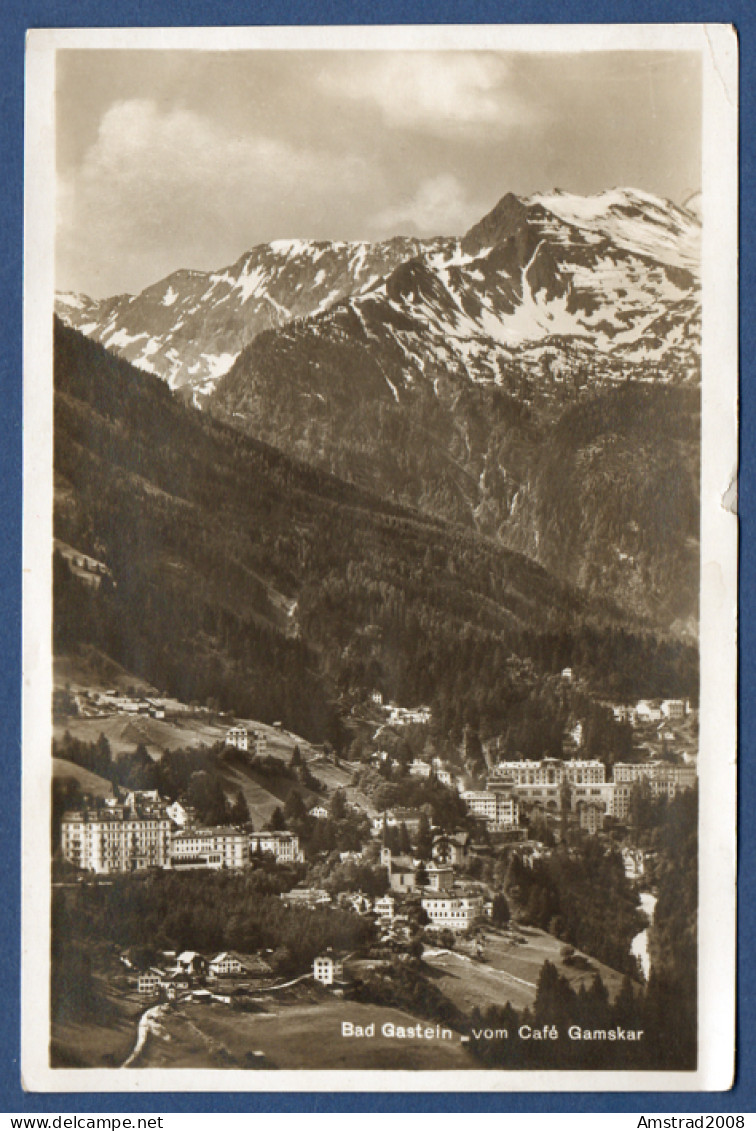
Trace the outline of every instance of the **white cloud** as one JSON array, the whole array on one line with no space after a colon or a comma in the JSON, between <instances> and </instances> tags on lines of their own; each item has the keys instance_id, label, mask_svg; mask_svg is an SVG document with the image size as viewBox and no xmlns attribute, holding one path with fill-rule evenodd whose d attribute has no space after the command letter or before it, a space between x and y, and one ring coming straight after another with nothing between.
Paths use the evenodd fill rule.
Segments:
<instances>
[{"instance_id":1,"label":"white cloud","mask_svg":"<svg viewBox=\"0 0 756 1131\"><path fill-rule=\"evenodd\" d=\"M340 156L269 137L234 132L197 113L181 108L164 108L150 99L135 99L113 103L102 117L97 138L78 169L60 181L58 198L59 254L75 263L101 263L103 293L108 293L106 278L119 260L119 278L128 281L143 271L160 247L166 272L178 266L221 266L228 247L236 256L248 248L250 233L264 230L271 235L286 236L300 233L280 229L285 217L295 226L299 220L298 209L303 200L328 208L335 194L357 194L369 181L369 171L361 158Z\"/></svg>"},{"instance_id":2,"label":"white cloud","mask_svg":"<svg viewBox=\"0 0 756 1131\"><path fill-rule=\"evenodd\" d=\"M382 55L351 55L321 76L321 83L333 93L356 101L371 102L378 108L387 123L394 126L420 129L438 135L478 127L499 132L505 132L530 120L532 113L512 87L507 62L500 56L486 52L475 53L446 51L433 53L407 52Z\"/></svg>"},{"instance_id":3,"label":"white cloud","mask_svg":"<svg viewBox=\"0 0 756 1131\"><path fill-rule=\"evenodd\" d=\"M384 235L398 230L404 230L420 235L459 235L478 219L482 209L481 203L470 200L457 178L450 174L442 174L422 181L412 196L408 196L382 210L374 219L374 227Z\"/></svg>"}]
</instances>

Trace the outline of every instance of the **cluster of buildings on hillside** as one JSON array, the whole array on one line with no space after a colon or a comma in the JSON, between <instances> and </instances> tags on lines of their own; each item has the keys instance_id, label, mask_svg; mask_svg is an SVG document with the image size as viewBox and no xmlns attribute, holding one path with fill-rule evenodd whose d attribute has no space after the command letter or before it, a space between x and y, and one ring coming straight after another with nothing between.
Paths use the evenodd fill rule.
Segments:
<instances>
[{"instance_id":1,"label":"cluster of buildings on hillside","mask_svg":"<svg viewBox=\"0 0 756 1131\"><path fill-rule=\"evenodd\" d=\"M236 869L246 867L259 853L271 854L279 864L305 861L297 834L286 831L249 832L233 826L202 827L193 811L177 801L169 803L154 791L132 791L122 800L110 797L99 807L65 812L61 822L62 857L81 869L100 874L140 871L152 868L187 869ZM614 763L611 780L606 780L606 766L598 760L544 758L538 761L498 761L481 789L460 789L460 795L471 815L483 821L490 833L525 834L520 822L523 810L539 810L572 820L591 834L600 830L608 816L621 821L628 817L633 787L645 780L653 797L672 797L696 785L696 771L693 765L664 762ZM404 827L410 836L416 836L427 815L418 809L395 808L373 818L373 836ZM429 867L427 887L442 892L452 886L451 866L459 861L463 848L451 838L445 838L447 858L436 856ZM392 859L386 847L391 891L414 891L414 866ZM327 818L329 809L318 804L312 815Z\"/></svg>"},{"instance_id":2,"label":"cluster of buildings on hillside","mask_svg":"<svg viewBox=\"0 0 756 1131\"><path fill-rule=\"evenodd\" d=\"M79 580L95 589L100 587L103 577L112 575L110 570L104 562L76 549L56 538L54 542L54 550L61 555L66 562L70 570Z\"/></svg>"},{"instance_id":3,"label":"cluster of buildings on hillside","mask_svg":"<svg viewBox=\"0 0 756 1131\"><path fill-rule=\"evenodd\" d=\"M372 899L361 892L343 892L334 897L322 889L296 888L281 894L280 899L287 906L311 910L332 906L350 910L361 916L375 916L381 931L381 941L410 939L411 930L404 897L413 895L426 913L429 927L439 929L445 928L460 932L467 931L491 914L491 901L486 899L470 885L454 883L440 890L434 886L434 870L432 865L425 865L431 884L424 886L416 880L419 862L406 857L393 859L392 877L403 874L406 884L404 888L393 885L385 895ZM449 869L449 880L453 872Z\"/></svg>"},{"instance_id":4,"label":"cluster of buildings on hillside","mask_svg":"<svg viewBox=\"0 0 756 1131\"><path fill-rule=\"evenodd\" d=\"M605 764L598 760L545 758L540 760L500 761L494 765L483 787L466 789L464 775L455 776L453 782L471 815L482 820L491 833L525 833L520 823L524 812L538 809L572 817L580 827L590 832L600 831L607 816L624 821L628 817L632 790L636 782L646 781L654 797L665 796L672 799L678 792L694 787L697 778L695 766L689 764L679 765L659 760L636 763L616 763L612 769L612 779L607 781ZM419 810L396 808L373 818L374 833L378 834L387 828L405 826L411 836L416 833L423 814ZM433 773L438 770L432 763L424 763Z\"/></svg>"},{"instance_id":5,"label":"cluster of buildings on hillside","mask_svg":"<svg viewBox=\"0 0 756 1131\"><path fill-rule=\"evenodd\" d=\"M432 859L426 862L408 853L396 853L383 844L380 854L380 865L387 870L388 889L384 895L372 899L363 892L343 891L333 895L323 889L299 887L281 894L280 899L288 906L312 910L333 905L350 910L359 915L375 917L382 931L382 940L410 938L409 918L406 913L408 896L426 911L429 927L466 931L483 918L491 914L491 902L481 895L478 885L459 881L455 869L468 861L472 849L470 833L458 832L453 834L438 834L433 838Z\"/></svg>"},{"instance_id":6,"label":"cluster of buildings on hillside","mask_svg":"<svg viewBox=\"0 0 756 1131\"><path fill-rule=\"evenodd\" d=\"M76 709L68 712L87 718L97 718L115 715L123 715L129 717L148 717L156 719L164 719L189 710L179 703L154 696L122 694L113 688L103 692L79 690L71 693L67 704L70 709L71 705Z\"/></svg>"},{"instance_id":7,"label":"cluster of buildings on hillside","mask_svg":"<svg viewBox=\"0 0 756 1131\"><path fill-rule=\"evenodd\" d=\"M133 966L127 951L121 957L121 961L128 971L127 978L132 988L143 998L164 998L169 1001L184 1000L219 1002L230 1005L265 991L286 988L286 984L277 985L273 970L261 953L243 954L233 951L225 951L209 958L196 951L185 951L178 955L166 950L157 963L145 969L138 969ZM311 976L315 982L341 993L352 985L352 976L345 972L345 963L351 956L328 951L313 959Z\"/></svg>"},{"instance_id":8,"label":"cluster of buildings on hillside","mask_svg":"<svg viewBox=\"0 0 756 1131\"><path fill-rule=\"evenodd\" d=\"M461 794L472 812L484 817L491 829L506 827L507 821L518 824L520 803L554 812L575 814L581 827L592 833L601 828L605 817L610 816L620 820L627 819L633 785L646 781L653 796L673 798L678 792L695 787L697 778L696 769L690 765L678 765L658 760L638 763L614 763L611 781L606 781L606 767L600 760L564 760L545 758L538 761L501 761L495 764L485 790Z\"/></svg>"},{"instance_id":9,"label":"cluster of buildings on hillside","mask_svg":"<svg viewBox=\"0 0 756 1131\"><path fill-rule=\"evenodd\" d=\"M431 927L466 931L490 909L485 907L483 897L466 885L460 885L455 880L454 861L461 864L466 860L469 847L469 835L462 833L449 836L439 836L434 839L431 861L426 864L402 854L394 854L385 845L381 850L381 863L387 870L390 890L382 899L375 902L373 909L383 920L391 922L396 917L396 896L419 893L421 906L426 913Z\"/></svg>"},{"instance_id":10,"label":"cluster of buildings on hillside","mask_svg":"<svg viewBox=\"0 0 756 1131\"><path fill-rule=\"evenodd\" d=\"M196 997L203 996L225 1001L221 980L232 978L258 983L262 980L270 979L273 973L272 968L259 954L241 955L235 952L225 951L208 958L195 951L185 951L177 955L169 951L162 954L162 961L145 969L134 969L128 951L121 956L121 961L128 971L133 971L131 978L138 993L143 996L153 997L163 995L170 1000L184 994L193 993Z\"/></svg>"},{"instance_id":11,"label":"cluster of buildings on hillside","mask_svg":"<svg viewBox=\"0 0 756 1131\"><path fill-rule=\"evenodd\" d=\"M169 868L178 870L242 868L250 862L252 853L272 852L277 862L298 862L304 859L297 835L289 832L250 833L231 826L203 827L194 824L191 812L177 802L169 804L154 791L133 791L124 800L106 799L102 807L64 812L61 825L62 857L79 868L99 874L140 871L152 868Z\"/></svg>"},{"instance_id":12,"label":"cluster of buildings on hillside","mask_svg":"<svg viewBox=\"0 0 756 1131\"><path fill-rule=\"evenodd\" d=\"M664 720L680 722L696 713L688 699L641 699L634 705L612 704L611 708L616 720L620 722L628 722L633 726L644 724L660 722Z\"/></svg>"},{"instance_id":13,"label":"cluster of buildings on hillside","mask_svg":"<svg viewBox=\"0 0 756 1131\"><path fill-rule=\"evenodd\" d=\"M207 706L187 705L176 699L169 697L133 691L126 693L115 688L111 688L103 691L91 690L78 690L70 693L78 716L96 718L117 715L134 718L145 717L162 720L173 720L195 714L206 716L210 714L210 710Z\"/></svg>"},{"instance_id":14,"label":"cluster of buildings on hillside","mask_svg":"<svg viewBox=\"0 0 756 1131\"><path fill-rule=\"evenodd\" d=\"M378 691L373 691L370 696L370 700L374 706L381 708L386 717L387 723L392 726L423 725L430 723L432 715L431 707L425 706L420 706L408 708L401 707L391 703L384 703L382 693Z\"/></svg>"},{"instance_id":15,"label":"cluster of buildings on hillside","mask_svg":"<svg viewBox=\"0 0 756 1131\"><path fill-rule=\"evenodd\" d=\"M640 699L634 704L608 703L617 721L628 722L634 726L666 720L680 722L696 714L696 709L692 707L689 699ZM383 702L383 697L380 691L373 691L369 697L373 705L380 707L385 715L387 724L395 726L430 723L432 716L431 708L426 706L406 708ZM571 685L575 680L575 674L572 668L565 668L561 674L563 680Z\"/></svg>"},{"instance_id":16,"label":"cluster of buildings on hillside","mask_svg":"<svg viewBox=\"0 0 756 1131\"><path fill-rule=\"evenodd\" d=\"M590 832L599 831L606 817L624 820L628 815L632 784L646 779L654 796L674 797L680 790L691 788L696 782L695 758L683 751L683 766L653 759L640 763L618 763L612 769L612 779L607 781L606 765L597 759L543 759L539 761L496 761L503 746L501 739L490 739L482 747L490 770L484 786L471 787L469 774L437 757L425 759L416 757L407 766L408 776L419 779L434 779L458 791L472 815L483 820L491 833L519 830L521 810L541 807L547 810L558 810L562 816L571 814L580 826ZM658 740L676 741L675 726L696 715L688 699L638 700L635 705L609 704L616 720L636 726L656 723ZM370 761L379 766L387 761L394 768L399 763L385 751L377 751ZM584 725L578 722L569 734L576 749L582 746ZM568 683L575 678L572 669L565 669L561 677ZM374 702L381 702L378 693L373 693ZM385 708L390 713L400 709L390 706Z\"/></svg>"}]
</instances>

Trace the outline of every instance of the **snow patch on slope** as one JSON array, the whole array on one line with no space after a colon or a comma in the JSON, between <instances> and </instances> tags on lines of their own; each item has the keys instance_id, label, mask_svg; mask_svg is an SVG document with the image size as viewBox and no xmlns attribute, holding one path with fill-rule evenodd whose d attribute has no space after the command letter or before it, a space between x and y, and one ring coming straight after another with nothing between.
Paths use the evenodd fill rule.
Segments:
<instances>
[{"instance_id":1,"label":"snow patch on slope","mask_svg":"<svg viewBox=\"0 0 756 1131\"><path fill-rule=\"evenodd\" d=\"M209 371L211 380L216 380L227 373L230 370L239 354L227 352L215 355L205 353L203 357Z\"/></svg>"},{"instance_id":2,"label":"snow patch on slope","mask_svg":"<svg viewBox=\"0 0 756 1131\"><path fill-rule=\"evenodd\" d=\"M647 255L674 266L695 270L700 264L700 226L693 217L653 194L631 189L613 189L589 197L558 191L547 194L535 194L528 199L527 204L539 204L564 221L583 230L604 235L620 247Z\"/></svg>"},{"instance_id":3,"label":"snow patch on slope","mask_svg":"<svg viewBox=\"0 0 756 1131\"><path fill-rule=\"evenodd\" d=\"M125 329L120 329L110 334L103 340L103 344L108 348L114 348L123 349L135 342L148 338L147 332L142 332L135 335L129 335Z\"/></svg>"}]
</instances>

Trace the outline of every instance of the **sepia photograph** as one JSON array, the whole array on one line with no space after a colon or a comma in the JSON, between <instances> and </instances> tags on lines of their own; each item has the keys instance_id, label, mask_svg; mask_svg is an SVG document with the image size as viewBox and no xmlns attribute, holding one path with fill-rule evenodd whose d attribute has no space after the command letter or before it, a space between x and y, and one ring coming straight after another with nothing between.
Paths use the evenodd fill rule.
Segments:
<instances>
[{"instance_id":1,"label":"sepia photograph","mask_svg":"<svg viewBox=\"0 0 756 1131\"><path fill-rule=\"evenodd\" d=\"M26 140L23 1074L30 1091L338 1089L705 1089L730 1087L734 1067L737 363L737 47L729 28L699 25L621 27L41 30L28 35Z\"/></svg>"}]
</instances>

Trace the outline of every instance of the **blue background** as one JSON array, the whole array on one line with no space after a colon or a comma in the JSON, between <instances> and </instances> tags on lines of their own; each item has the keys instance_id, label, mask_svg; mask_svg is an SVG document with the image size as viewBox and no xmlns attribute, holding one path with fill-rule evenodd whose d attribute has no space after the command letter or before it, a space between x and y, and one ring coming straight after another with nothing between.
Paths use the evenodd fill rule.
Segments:
<instances>
[{"instance_id":1,"label":"blue background","mask_svg":"<svg viewBox=\"0 0 756 1131\"><path fill-rule=\"evenodd\" d=\"M747 383L756 346L749 302L754 298L754 196L752 192L755 76L756 4L753 0L593 0L498 0L442 2L383 0L379 8L362 0L324 0L319 5L292 0L265 0L264 4L211 0L79 0L75 3L5 0L0 7L0 445L0 691L3 772L0 811L3 859L0 904L0 1112L195 1112L203 1110L245 1112L409 1111L428 1112L755 1112L754 1086L756 997L752 938L756 925L754 862L754 776L748 764L754 726L752 695L754 578L748 554L754 505L753 407ZM19 1058L20 1004L20 880L22 392L23 85L25 31L35 27L174 26L310 24L371 24L378 23L523 23L722 22L735 24L740 38L741 178L741 344L742 370L740 512L741 516L740 743L745 769L741 768L740 781L739 972L738 1067L735 1087L726 1093L375 1094L233 1094L25 1094L21 1088ZM47 992L41 976L39 994Z\"/></svg>"}]
</instances>

